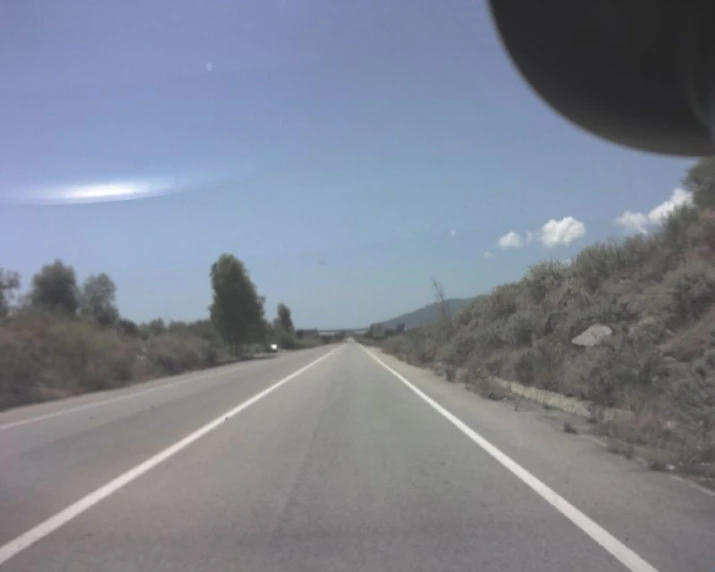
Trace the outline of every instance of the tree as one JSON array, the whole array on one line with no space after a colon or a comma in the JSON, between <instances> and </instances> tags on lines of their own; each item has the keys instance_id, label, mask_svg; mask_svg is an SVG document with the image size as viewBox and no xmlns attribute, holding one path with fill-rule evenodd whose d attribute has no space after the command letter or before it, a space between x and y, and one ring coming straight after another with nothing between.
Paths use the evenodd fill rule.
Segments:
<instances>
[{"instance_id":1,"label":"tree","mask_svg":"<svg viewBox=\"0 0 715 572\"><path fill-rule=\"evenodd\" d=\"M695 205L701 208L715 208L715 158L711 157L707 157L699 160L694 166L690 168L684 181L685 188L693 193L693 201Z\"/></svg>"},{"instance_id":2,"label":"tree","mask_svg":"<svg viewBox=\"0 0 715 572\"><path fill-rule=\"evenodd\" d=\"M434 277L432 280L435 297L441 317L444 322L449 322L451 319L451 314L450 309L445 297L444 288L441 282Z\"/></svg>"},{"instance_id":3,"label":"tree","mask_svg":"<svg viewBox=\"0 0 715 572\"><path fill-rule=\"evenodd\" d=\"M116 287L114 283L106 273L89 276L84 282L81 297L81 314L92 318L101 326L107 326L116 324L119 318L119 313L116 306Z\"/></svg>"},{"instance_id":4,"label":"tree","mask_svg":"<svg viewBox=\"0 0 715 572\"><path fill-rule=\"evenodd\" d=\"M294 326L292 320L291 311L289 307L283 303L279 303L277 307L277 313L278 323L282 329L286 332L290 333L294 333Z\"/></svg>"},{"instance_id":5,"label":"tree","mask_svg":"<svg viewBox=\"0 0 715 572\"><path fill-rule=\"evenodd\" d=\"M35 274L33 278L33 284L30 299L34 307L63 311L72 316L76 314L79 304L79 296L74 268L57 259L53 264L43 266L39 273Z\"/></svg>"},{"instance_id":6,"label":"tree","mask_svg":"<svg viewBox=\"0 0 715 572\"><path fill-rule=\"evenodd\" d=\"M139 329L136 323L131 320L127 319L120 319L118 322L118 328L121 333L129 337L139 337Z\"/></svg>"},{"instance_id":7,"label":"tree","mask_svg":"<svg viewBox=\"0 0 715 572\"><path fill-rule=\"evenodd\" d=\"M177 321L172 320L168 324L166 329L168 333L177 335L181 335L185 336L190 334L189 324L183 321Z\"/></svg>"},{"instance_id":8,"label":"tree","mask_svg":"<svg viewBox=\"0 0 715 572\"><path fill-rule=\"evenodd\" d=\"M0 318L6 317L8 315L11 306L16 294L20 287L20 275L16 272L0 268Z\"/></svg>"},{"instance_id":9,"label":"tree","mask_svg":"<svg viewBox=\"0 0 715 572\"><path fill-rule=\"evenodd\" d=\"M160 335L166 332L166 326L164 320L160 318L155 318L157 319L152 320L144 327L148 334L153 336Z\"/></svg>"},{"instance_id":10,"label":"tree","mask_svg":"<svg viewBox=\"0 0 715 572\"><path fill-rule=\"evenodd\" d=\"M241 261L231 254L222 254L216 262L212 265L210 274L213 293L213 299L210 309L211 320L225 343L231 348L234 353L241 348L244 344L261 340L265 333L265 326L263 300L257 293L255 286L251 280L245 267Z\"/></svg>"}]
</instances>

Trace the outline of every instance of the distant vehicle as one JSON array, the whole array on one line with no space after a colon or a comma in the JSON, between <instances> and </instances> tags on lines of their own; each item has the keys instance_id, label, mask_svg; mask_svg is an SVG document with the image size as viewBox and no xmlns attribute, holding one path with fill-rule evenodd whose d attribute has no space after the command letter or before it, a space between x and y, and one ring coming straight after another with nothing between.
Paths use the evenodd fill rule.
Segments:
<instances>
[{"instance_id":1,"label":"distant vehicle","mask_svg":"<svg viewBox=\"0 0 715 572\"><path fill-rule=\"evenodd\" d=\"M269 352L277 352L278 350L278 345L276 344L270 344L268 348Z\"/></svg>"}]
</instances>

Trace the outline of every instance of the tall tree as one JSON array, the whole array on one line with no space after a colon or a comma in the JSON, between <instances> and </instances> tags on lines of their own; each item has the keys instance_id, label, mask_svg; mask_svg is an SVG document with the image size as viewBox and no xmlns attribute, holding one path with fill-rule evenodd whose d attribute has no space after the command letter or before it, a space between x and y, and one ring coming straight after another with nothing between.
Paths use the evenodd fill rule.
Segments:
<instances>
[{"instance_id":1,"label":"tall tree","mask_svg":"<svg viewBox=\"0 0 715 572\"><path fill-rule=\"evenodd\" d=\"M277 313L278 323L285 332L292 333L294 332L294 327L290 308L286 305L280 302L277 307Z\"/></svg>"},{"instance_id":2,"label":"tall tree","mask_svg":"<svg viewBox=\"0 0 715 572\"><path fill-rule=\"evenodd\" d=\"M0 318L7 316L10 310L13 301L20 286L20 275L16 272L0 268Z\"/></svg>"},{"instance_id":3,"label":"tall tree","mask_svg":"<svg viewBox=\"0 0 715 572\"><path fill-rule=\"evenodd\" d=\"M213 299L210 309L211 320L224 341L234 352L238 351L244 344L260 340L263 336L265 326L263 300L257 293L256 288L242 262L231 254L222 254L216 262L212 265L210 274L213 292Z\"/></svg>"},{"instance_id":4,"label":"tall tree","mask_svg":"<svg viewBox=\"0 0 715 572\"><path fill-rule=\"evenodd\" d=\"M117 323L119 317L119 313L116 306L116 285L105 272L97 275L91 275L84 281L81 296L81 311L83 315L93 318L100 326L109 326Z\"/></svg>"},{"instance_id":5,"label":"tall tree","mask_svg":"<svg viewBox=\"0 0 715 572\"><path fill-rule=\"evenodd\" d=\"M57 259L54 263L43 266L39 273L34 275L31 296L31 302L33 306L37 307L63 311L72 316L76 314L79 304L79 298L75 272L72 266L64 264L61 260Z\"/></svg>"}]
</instances>

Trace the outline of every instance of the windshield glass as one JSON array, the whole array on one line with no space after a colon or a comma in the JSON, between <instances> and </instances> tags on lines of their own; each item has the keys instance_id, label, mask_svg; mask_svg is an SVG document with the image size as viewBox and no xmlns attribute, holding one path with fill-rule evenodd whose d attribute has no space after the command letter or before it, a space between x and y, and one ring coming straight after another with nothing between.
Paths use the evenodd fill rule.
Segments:
<instances>
[{"instance_id":1,"label":"windshield glass","mask_svg":"<svg viewBox=\"0 0 715 572\"><path fill-rule=\"evenodd\" d=\"M713 568L711 495L715 473L715 214L714 159L663 155L627 148L583 130L530 86L506 48L487 2L462 0L373 2L188 0L115 2L28 0L0 4L0 406L1 492L0 566L42 570L59 561L68 569L229 569L434 570L608 570L613 558L633 571ZM657 507L667 506L672 517L662 522Z\"/></svg>"}]
</instances>

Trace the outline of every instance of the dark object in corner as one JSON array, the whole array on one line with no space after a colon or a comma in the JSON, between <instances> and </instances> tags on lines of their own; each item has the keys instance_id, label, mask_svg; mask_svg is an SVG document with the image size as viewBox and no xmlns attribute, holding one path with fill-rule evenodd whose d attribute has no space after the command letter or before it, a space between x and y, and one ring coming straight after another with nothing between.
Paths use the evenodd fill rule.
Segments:
<instances>
[{"instance_id":1,"label":"dark object in corner","mask_svg":"<svg viewBox=\"0 0 715 572\"><path fill-rule=\"evenodd\" d=\"M715 0L490 0L491 11L504 45L521 74L542 98L566 118L594 134L619 144L646 151L683 156L702 156L715 154L712 134L715 129Z\"/></svg>"}]
</instances>

